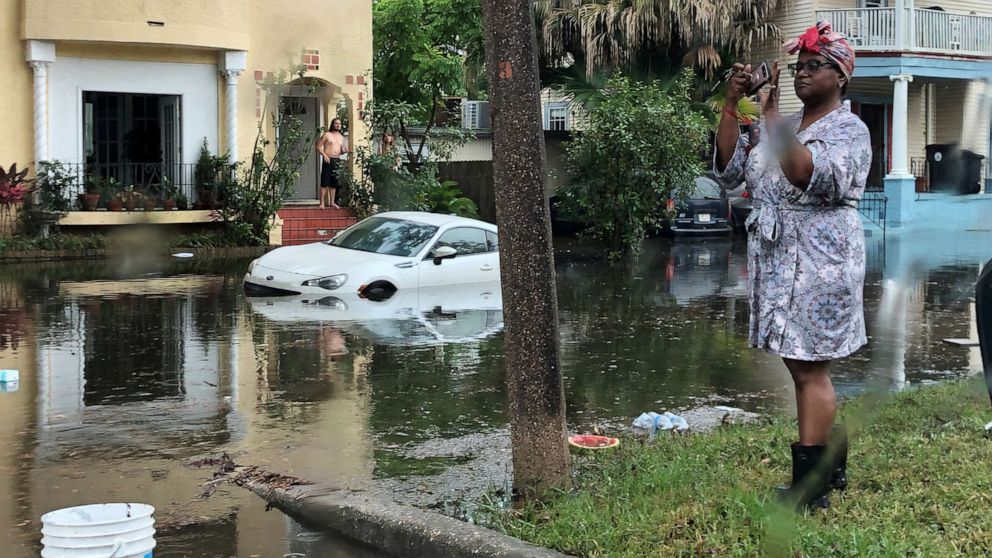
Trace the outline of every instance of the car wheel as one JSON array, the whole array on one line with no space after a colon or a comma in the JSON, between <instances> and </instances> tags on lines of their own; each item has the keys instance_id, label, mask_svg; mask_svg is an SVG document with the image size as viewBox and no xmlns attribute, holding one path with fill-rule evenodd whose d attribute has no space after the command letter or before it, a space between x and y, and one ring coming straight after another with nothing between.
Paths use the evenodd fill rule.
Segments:
<instances>
[{"instance_id":1,"label":"car wheel","mask_svg":"<svg viewBox=\"0 0 992 558\"><path fill-rule=\"evenodd\" d=\"M359 292L362 297L374 301L382 301L387 300L393 296L398 290L396 286L387 281L376 281L361 288Z\"/></svg>"}]
</instances>

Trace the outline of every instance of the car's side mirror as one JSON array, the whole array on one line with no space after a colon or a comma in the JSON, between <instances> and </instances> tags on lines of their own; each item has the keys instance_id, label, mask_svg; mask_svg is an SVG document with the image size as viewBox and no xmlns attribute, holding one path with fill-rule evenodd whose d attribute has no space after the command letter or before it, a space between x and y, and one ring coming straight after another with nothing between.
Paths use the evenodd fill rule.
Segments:
<instances>
[{"instance_id":1,"label":"car's side mirror","mask_svg":"<svg viewBox=\"0 0 992 558\"><path fill-rule=\"evenodd\" d=\"M434 250L432 254L434 265L441 265L442 261L446 259L452 259L457 255L457 251L455 248L448 246L443 246Z\"/></svg>"}]
</instances>

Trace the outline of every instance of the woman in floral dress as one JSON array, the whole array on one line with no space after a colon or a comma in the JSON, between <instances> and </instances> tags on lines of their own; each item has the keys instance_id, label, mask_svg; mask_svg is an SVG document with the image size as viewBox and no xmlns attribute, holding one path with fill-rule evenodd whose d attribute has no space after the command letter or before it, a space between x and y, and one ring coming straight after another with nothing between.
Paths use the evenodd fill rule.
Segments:
<instances>
[{"instance_id":1,"label":"woman in floral dress","mask_svg":"<svg viewBox=\"0 0 992 558\"><path fill-rule=\"evenodd\" d=\"M792 445L793 483L784 493L800 507L829 507L828 489L846 487L846 437L841 433L827 452L836 412L836 398L830 375L830 361L848 356L866 344L863 303L865 265L864 230L857 209L872 161L868 127L841 102L854 68L854 50L827 22L821 22L785 45L791 53L799 53L798 63L788 65L804 109L788 117L778 114L779 70L776 62L769 89L761 95L763 119L759 145L751 146L747 135L741 135L735 107L749 89L751 66L736 64L728 88L727 101L717 134L716 171L725 185L745 180L755 207L747 222L750 295L750 345L782 356L795 382L800 441Z\"/></svg>"}]
</instances>

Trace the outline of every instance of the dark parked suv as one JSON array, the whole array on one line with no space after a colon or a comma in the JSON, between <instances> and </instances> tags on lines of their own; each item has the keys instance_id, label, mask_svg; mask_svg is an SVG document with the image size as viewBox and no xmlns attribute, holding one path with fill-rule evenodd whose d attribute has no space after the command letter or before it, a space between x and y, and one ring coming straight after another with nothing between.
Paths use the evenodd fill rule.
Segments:
<instances>
[{"instance_id":1,"label":"dark parked suv","mask_svg":"<svg viewBox=\"0 0 992 558\"><path fill-rule=\"evenodd\" d=\"M732 217L730 205L726 195L721 186L709 177L702 176L695 179L695 187L690 197L683 202L676 202L674 216L670 224L671 231L676 235L716 235L731 234L733 230L731 223Z\"/></svg>"}]
</instances>

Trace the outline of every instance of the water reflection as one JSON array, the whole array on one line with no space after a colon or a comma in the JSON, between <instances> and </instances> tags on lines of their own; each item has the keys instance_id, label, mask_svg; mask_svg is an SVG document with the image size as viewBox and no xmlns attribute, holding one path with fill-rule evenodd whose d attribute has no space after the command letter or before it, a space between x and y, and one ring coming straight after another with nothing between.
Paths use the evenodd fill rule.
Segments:
<instances>
[{"instance_id":1,"label":"water reflection","mask_svg":"<svg viewBox=\"0 0 992 558\"><path fill-rule=\"evenodd\" d=\"M503 316L498 284L404 292L383 303L342 296L245 299L238 286L246 262L186 262L120 271L105 263L7 266L0 274L0 367L21 370L19 391L0 394L0 439L5 446L0 491L0 545L11 557L36 555L39 516L50 509L94 501L137 500L156 505L162 524L183 526L163 533L157 556L278 556L295 551L317 556L363 556L362 550L315 536L240 489L222 488L209 499L201 499L201 484L210 474L182 466L187 458L224 449L241 461L357 489L377 490L403 501L431 504L466 488L506 482ZM788 374L777 358L747 349L746 250L743 240L651 242L640 259L611 267L563 244L557 267L569 425L576 429L603 422L624 424L641 411L683 408L714 399L750 409L790 406ZM975 337L973 287L982 261L989 258L992 236L973 233L951 237L870 238L866 306L871 345L836 366L838 388L848 395L875 383L896 388L932 379L981 371L977 350L944 344L943 337Z\"/></svg>"},{"instance_id":2,"label":"water reflection","mask_svg":"<svg viewBox=\"0 0 992 558\"><path fill-rule=\"evenodd\" d=\"M435 288L400 291L386 301L373 301L353 295L330 295L316 299L307 295L268 298L258 297L248 298L249 304L253 311L271 321L296 324L320 323L321 343L330 343L334 351L346 351L340 331L348 331L375 344L391 344L409 347L424 345L469 343L494 335L502 329L502 298L498 281Z\"/></svg>"}]
</instances>

